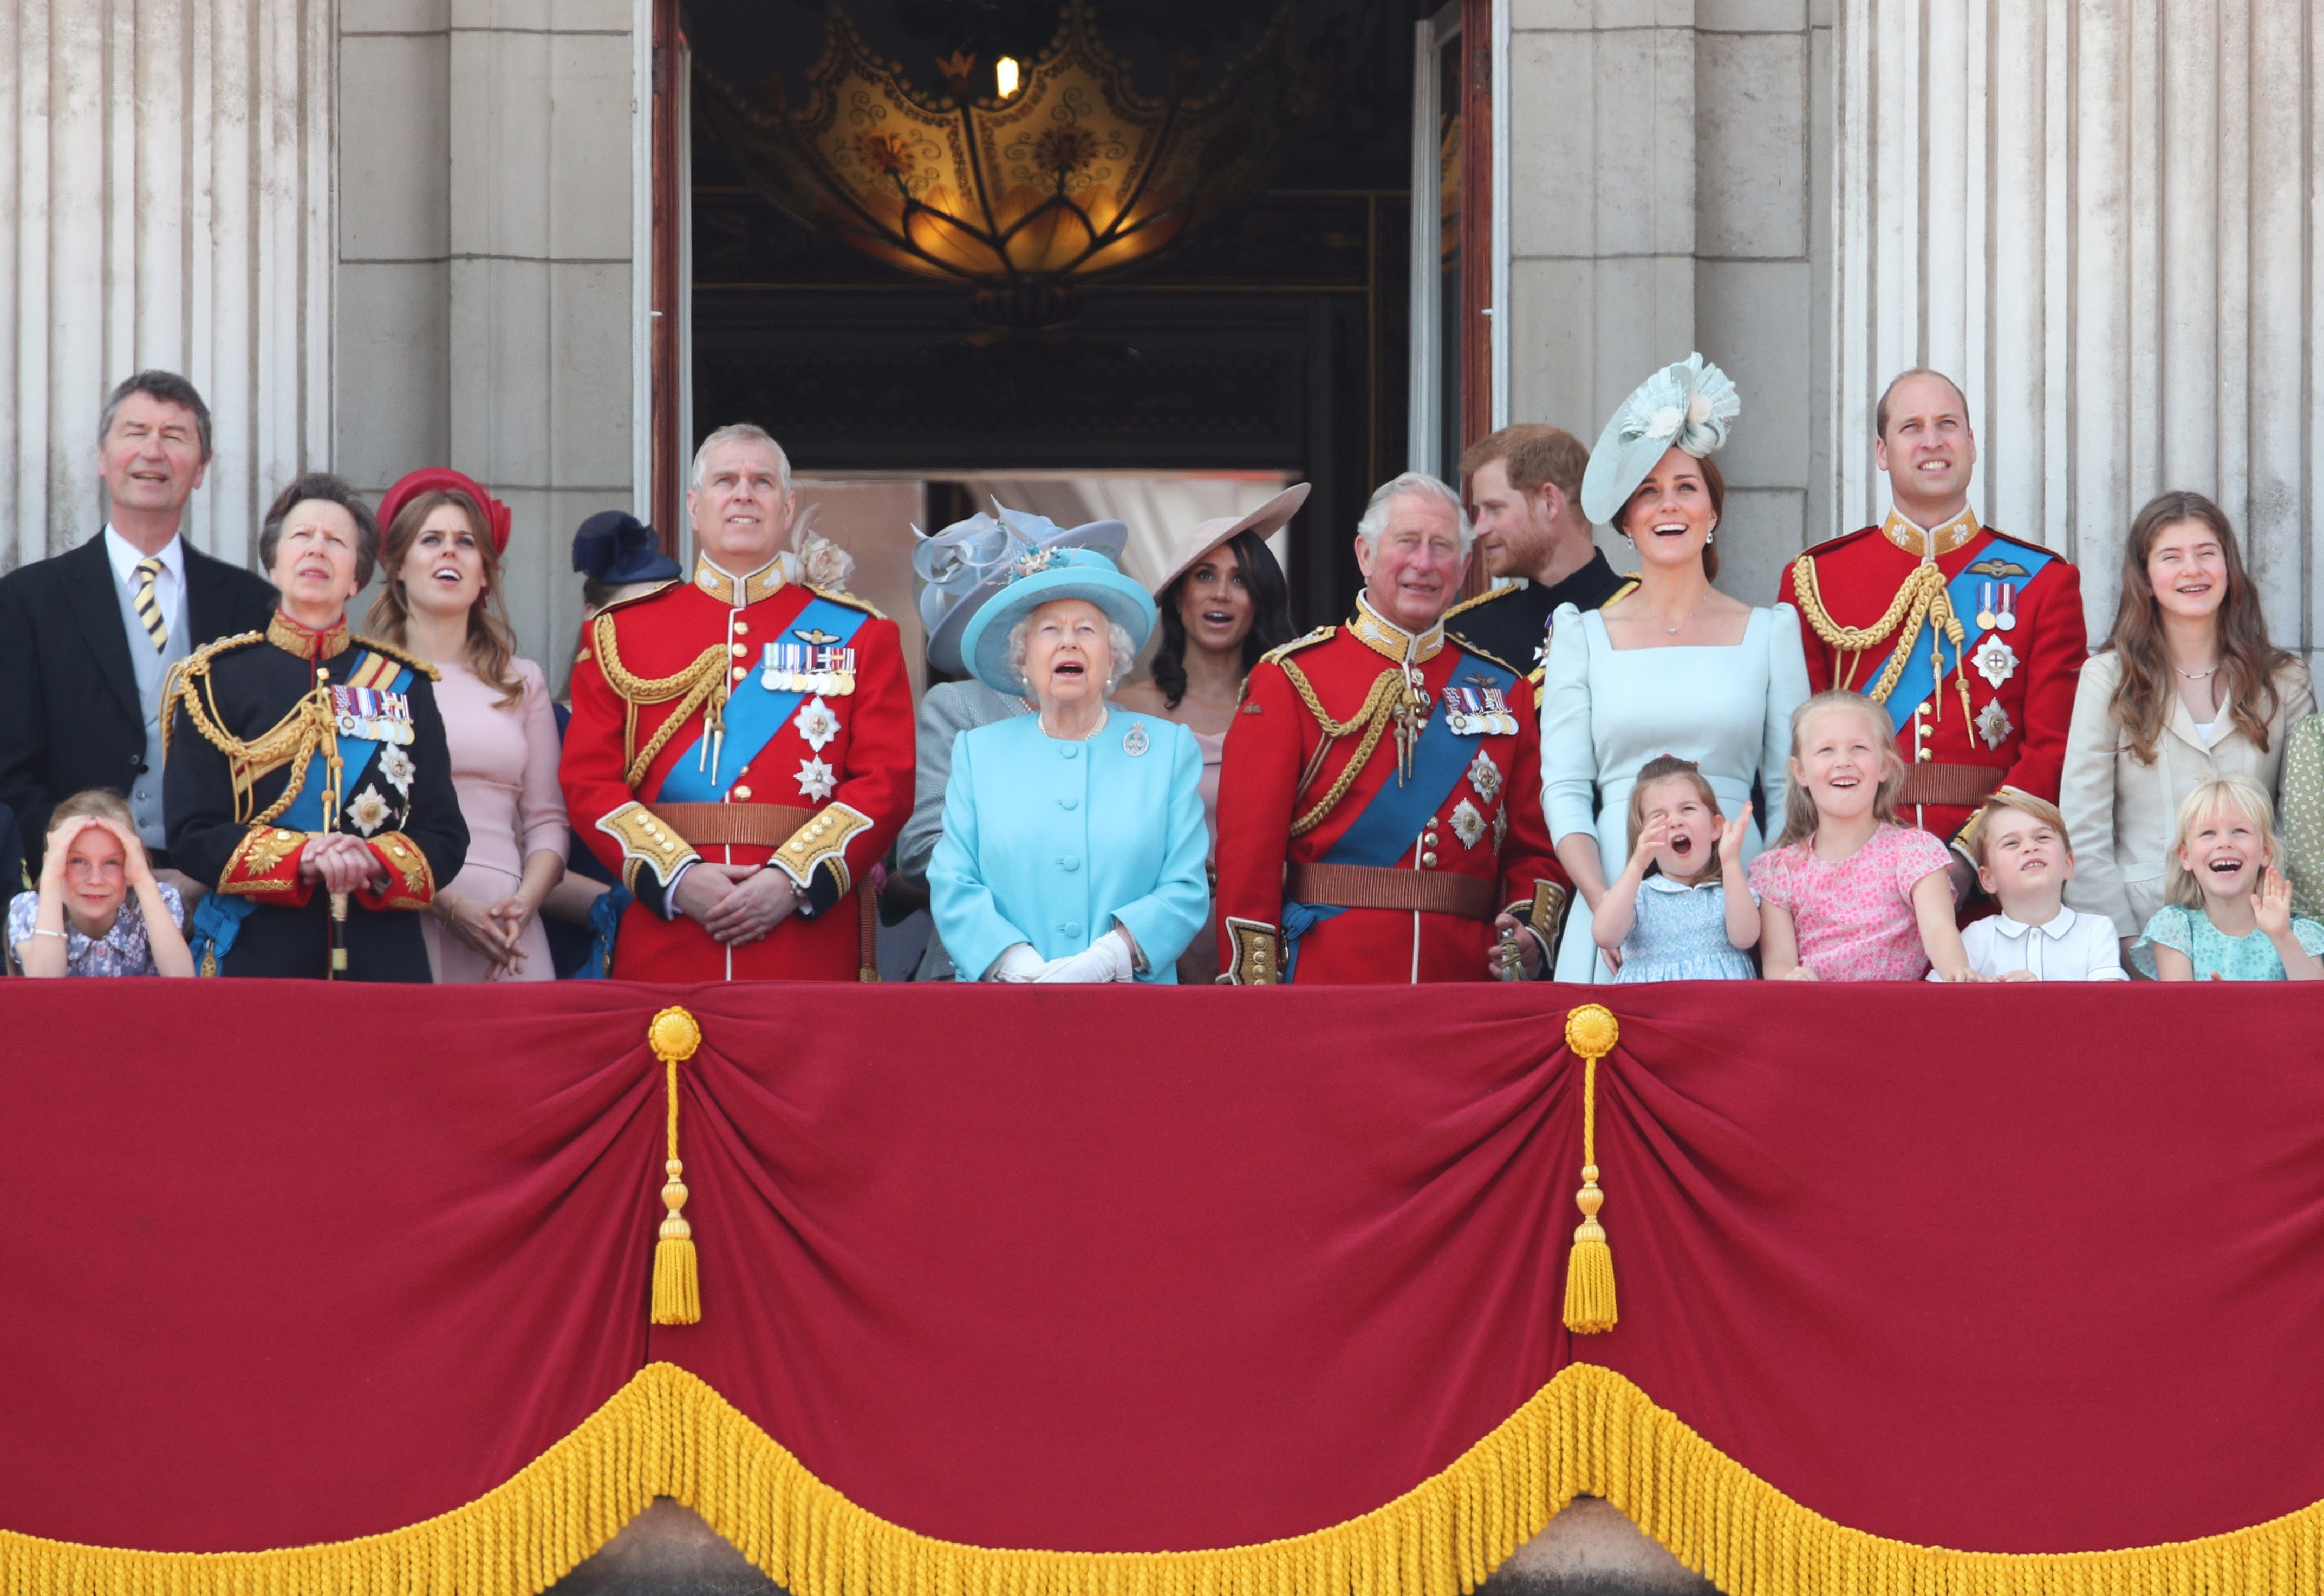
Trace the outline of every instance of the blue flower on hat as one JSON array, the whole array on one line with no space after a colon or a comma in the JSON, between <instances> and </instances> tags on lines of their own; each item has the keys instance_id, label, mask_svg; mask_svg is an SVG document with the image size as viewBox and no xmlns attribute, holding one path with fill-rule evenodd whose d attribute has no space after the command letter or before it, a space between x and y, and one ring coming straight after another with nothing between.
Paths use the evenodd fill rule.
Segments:
<instances>
[{"instance_id":1,"label":"blue flower on hat","mask_svg":"<svg viewBox=\"0 0 2324 1596\"><path fill-rule=\"evenodd\" d=\"M1698 352L1650 375L1617 410L1592 451L1581 494L1584 514L1593 522L1609 523L1662 457L1674 447L1696 458L1707 457L1725 446L1729 424L1740 412L1740 395L1731 379Z\"/></svg>"}]
</instances>

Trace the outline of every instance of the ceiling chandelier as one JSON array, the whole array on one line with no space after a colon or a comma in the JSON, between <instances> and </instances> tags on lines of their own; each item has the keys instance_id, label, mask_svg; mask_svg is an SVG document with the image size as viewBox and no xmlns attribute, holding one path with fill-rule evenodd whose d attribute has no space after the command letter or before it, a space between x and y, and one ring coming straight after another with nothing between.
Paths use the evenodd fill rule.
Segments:
<instances>
[{"instance_id":1,"label":"ceiling chandelier","mask_svg":"<svg viewBox=\"0 0 2324 1596\"><path fill-rule=\"evenodd\" d=\"M848 20L835 10L802 104L793 106L776 78L750 97L697 65L697 113L761 193L803 225L826 227L860 250L912 275L971 286L980 317L1005 327L1050 327L1071 314L1073 286L1145 262L1196 226L1266 186L1301 96L1280 16L1205 96L1195 97L1206 63L1179 55L1159 98L1139 93L1124 61L1095 37L1086 0L1070 0L1053 42L1029 62L1002 57L986 68L964 50L935 62L945 92L926 93L909 82L901 65L873 56Z\"/></svg>"}]
</instances>

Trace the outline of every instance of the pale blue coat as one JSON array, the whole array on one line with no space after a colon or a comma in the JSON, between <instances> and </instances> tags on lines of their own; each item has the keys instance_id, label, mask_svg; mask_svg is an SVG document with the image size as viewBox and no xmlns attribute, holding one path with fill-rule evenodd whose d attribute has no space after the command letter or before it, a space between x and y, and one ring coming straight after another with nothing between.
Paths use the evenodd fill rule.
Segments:
<instances>
[{"instance_id":1,"label":"pale blue coat","mask_svg":"<svg viewBox=\"0 0 2324 1596\"><path fill-rule=\"evenodd\" d=\"M1205 926L1210 903L1205 867L1208 841L1200 794L1201 752L1191 733L1182 725L1114 707L1102 732L1086 743L1052 739L1033 715L964 730L954 741L942 827L927 874L936 928L964 981L978 979L1011 945L1026 941L1046 960L1080 954L1118 920L1134 937L1147 966L1140 982L1174 983L1177 958ZM1144 752L1127 752L1133 727L1144 733Z\"/></svg>"}]
</instances>

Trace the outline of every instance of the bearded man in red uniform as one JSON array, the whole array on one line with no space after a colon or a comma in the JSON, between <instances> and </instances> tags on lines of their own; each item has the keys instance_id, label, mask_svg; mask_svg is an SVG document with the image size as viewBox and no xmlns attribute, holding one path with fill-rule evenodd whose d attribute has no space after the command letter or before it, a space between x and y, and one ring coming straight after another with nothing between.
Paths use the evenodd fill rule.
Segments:
<instances>
[{"instance_id":1,"label":"bearded man in red uniform","mask_svg":"<svg viewBox=\"0 0 2324 1596\"><path fill-rule=\"evenodd\" d=\"M2078 570L2046 549L1981 526L1967 501L1978 452L1965 398L1951 379L1931 370L1913 370L1893 380L1877 409L1876 462L1891 482L1893 507L1886 521L1803 553L1786 572L1779 596L1800 612L1811 690L1846 687L1866 693L1886 710L1908 772L1900 799L1901 817L1955 844L1952 875L1958 899L1973 890L1969 826L1987 797L2005 785L2055 803L2079 672L2088 651Z\"/></svg>"},{"instance_id":2,"label":"bearded man in red uniform","mask_svg":"<svg viewBox=\"0 0 2324 1596\"><path fill-rule=\"evenodd\" d=\"M846 558L819 538L789 550L797 506L783 451L757 427L732 425L711 434L696 455L687 503L698 549L694 577L609 605L593 620L575 667L560 775L574 829L636 895L620 923L610 974L651 981L876 979L866 881L910 807L913 789L913 713L897 626L843 590Z\"/></svg>"},{"instance_id":3,"label":"bearded man in red uniform","mask_svg":"<svg viewBox=\"0 0 2324 1596\"><path fill-rule=\"evenodd\" d=\"M1407 473L1375 492L1360 525L1355 552L1366 583L1353 622L1319 630L1268 653L1253 670L1226 744L1218 805L1217 881L1221 982L1236 984L1449 982L1514 973L1514 937L1531 935L1549 952L1568 891L1540 810L1538 722L1526 669L1446 636L1443 623L1467 559L1471 532L1456 494L1433 477Z\"/></svg>"}]
</instances>

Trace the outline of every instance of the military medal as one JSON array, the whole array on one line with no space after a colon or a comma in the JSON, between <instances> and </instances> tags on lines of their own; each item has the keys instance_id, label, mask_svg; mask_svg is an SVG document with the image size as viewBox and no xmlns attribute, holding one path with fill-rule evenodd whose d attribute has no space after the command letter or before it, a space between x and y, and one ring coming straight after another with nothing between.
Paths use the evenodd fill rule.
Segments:
<instances>
[{"instance_id":1,"label":"military medal","mask_svg":"<svg viewBox=\"0 0 2324 1596\"><path fill-rule=\"evenodd\" d=\"M2015 588L2006 583L2001 583L1999 587L1997 610L1989 624L1993 628L2004 632L2013 631L2018 622L2015 613Z\"/></svg>"},{"instance_id":2,"label":"military medal","mask_svg":"<svg viewBox=\"0 0 2324 1596\"><path fill-rule=\"evenodd\" d=\"M1514 735L1518 727L1503 692L1487 678L1474 677L1468 678L1478 686L1449 687L1445 689L1446 724L1457 735Z\"/></svg>"},{"instance_id":3,"label":"military medal","mask_svg":"<svg viewBox=\"0 0 2324 1596\"><path fill-rule=\"evenodd\" d=\"M792 632L798 642L770 642L764 646L761 684L768 691L836 697L852 695L855 689L856 654L852 648L836 647L838 637L814 628Z\"/></svg>"},{"instance_id":4,"label":"military medal","mask_svg":"<svg viewBox=\"0 0 2324 1596\"><path fill-rule=\"evenodd\" d=\"M2015 728L1997 698L1977 715L1974 726L1988 749L1997 749L2012 733Z\"/></svg>"},{"instance_id":5,"label":"military medal","mask_svg":"<svg viewBox=\"0 0 2324 1596\"><path fill-rule=\"evenodd\" d=\"M1483 837L1488 826L1481 813L1468 799L1463 798L1454 808L1450 817L1452 830L1465 849L1473 849Z\"/></svg>"},{"instance_id":6,"label":"military medal","mask_svg":"<svg viewBox=\"0 0 2324 1596\"><path fill-rule=\"evenodd\" d=\"M1991 687L1997 690L2013 676L2018 662L2012 648L2000 635L1995 634L1986 638L1970 658L1970 661Z\"/></svg>"},{"instance_id":7,"label":"military medal","mask_svg":"<svg viewBox=\"0 0 2324 1596\"><path fill-rule=\"evenodd\" d=\"M835 737L840 729L840 720L818 694L803 706L791 723L812 751L817 753Z\"/></svg>"},{"instance_id":8,"label":"military medal","mask_svg":"<svg viewBox=\"0 0 2324 1596\"><path fill-rule=\"evenodd\" d=\"M1990 632L1996 628L1995 598L1996 583L1989 581L1979 583L1979 607L1975 618L1978 628L1982 632Z\"/></svg>"},{"instance_id":9,"label":"military medal","mask_svg":"<svg viewBox=\"0 0 2324 1596\"><path fill-rule=\"evenodd\" d=\"M405 694L381 689L333 685L330 688L334 715L339 735L362 738L392 745L409 745L416 740L408 698Z\"/></svg>"}]
</instances>

